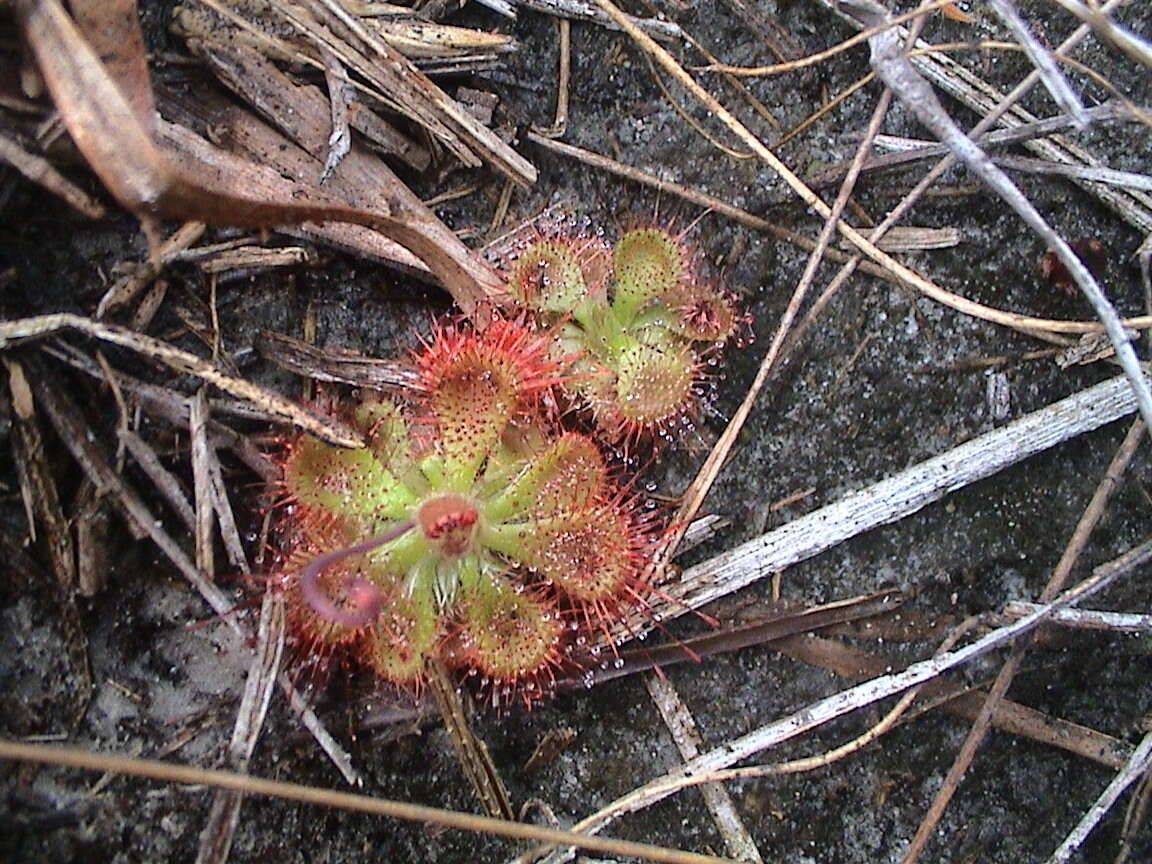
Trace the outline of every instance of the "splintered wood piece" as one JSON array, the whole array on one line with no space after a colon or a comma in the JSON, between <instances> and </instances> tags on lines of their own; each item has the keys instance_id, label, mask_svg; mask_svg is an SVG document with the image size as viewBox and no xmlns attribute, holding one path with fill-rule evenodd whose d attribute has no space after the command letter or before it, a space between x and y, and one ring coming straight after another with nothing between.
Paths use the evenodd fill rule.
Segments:
<instances>
[{"instance_id":1,"label":"splintered wood piece","mask_svg":"<svg viewBox=\"0 0 1152 864\"><path fill-rule=\"evenodd\" d=\"M14 358L5 358L16 429L14 440L16 447L16 464L28 519L30 536L35 540L37 524L42 529L53 571L62 589L67 593L75 589L77 578L73 544L68 522L62 509L54 477L47 462L41 430L36 417L34 397L22 364Z\"/></svg>"},{"instance_id":2,"label":"splintered wood piece","mask_svg":"<svg viewBox=\"0 0 1152 864\"><path fill-rule=\"evenodd\" d=\"M361 435L343 423L316 413L273 392L245 380L226 375L209 362L153 337L143 335L119 326L100 323L68 312L0 322L0 348L7 347L14 340L46 336L61 330L73 329L98 339L136 351L162 363L179 372L193 375L239 398L250 402L271 415L294 424L338 446L357 448L365 446Z\"/></svg>"},{"instance_id":3,"label":"splintered wood piece","mask_svg":"<svg viewBox=\"0 0 1152 864\"><path fill-rule=\"evenodd\" d=\"M195 244L203 235L206 227L202 222L186 222L161 243L147 261L132 267L128 273L115 281L104 294L97 307L96 318L102 318L112 311L129 303L157 277L164 266L172 260L174 256Z\"/></svg>"},{"instance_id":4,"label":"splintered wood piece","mask_svg":"<svg viewBox=\"0 0 1152 864\"><path fill-rule=\"evenodd\" d=\"M382 160L355 142L344 159L325 181L323 177L331 127L329 100L313 85L299 85L256 52L235 47L192 43L222 82L251 105L299 148L289 146L267 127L256 122L233 104L201 97L197 101L198 118L215 129L226 130L226 137L239 151L239 155L258 163L274 167L279 181L286 174L296 181L295 195L302 186L310 198L371 210L385 200L393 210L401 206L409 219L439 244L440 248L465 262L473 257L454 234L404 184ZM400 262L408 267L425 268L408 255ZM268 190L271 195L283 195L282 190Z\"/></svg>"},{"instance_id":5,"label":"splintered wood piece","mask_svg":"<svg viewBox=\"0 0 1152 864\"><path fill-rule=\"evenodd\" d=\"M492 817L515 821L516 817L504 784L485 744L472 732L458 688L451 674L442 662L434 659L426 664L428 684L436 698L444 724L465 773L472 785L475 793L487 812Z\"/></svg>"},{"instance_id":6,"label":"splintered wood piece","mask_svg":"<svg viewBox=\"0 0 1152 864\"><path fill-rule=\"evenodd\" d=\"M187 396L177 391L144 382L120 372L112 372L111 376L80 351L65 343L43 348L45 353L62 361L91 377L106 381L110 376L119 388L130 393L139 400L138 404L144 412L182 429L189 429L190 411ZM280 469L273 461L257 449L250 439L214 419L209 419L209 427L215 446L227 448L259 477L272 484L281 478ZM152 471L142 464L143 468L168 498L168 491L163 484L157 481ZM180 486L177 482L172 493L185 498L188 514L192 511ZM170 500L183 520L184 514L179 505ZM191 532L194 521L190 518L184 520ZM136 455L127 438L122 441ZM218 400L210 400L210 404L217 408Z\"/></svg>"},{"instance_id":7,"label":"splintered wood piece","mask_svg":"<svg viewBox=\"0 0 1152 864\"><path fill-rule=\"evenodd\" d=\"M248 630L235 614L232 600L200 572L155 516L137 492L114 469L95 442L95 437L77 406L54 388L46 387L39 390L46 413L60 438L91 482L117 506L133 534L139 538L149 537L200 594L226 625L242 636L248 636ZM361 780L352 766L348 755L332 737L284 672L276 674L277 683L288 698L293 711L350 784L358 785ZM47 375L36 369L37 381L48 381Z\"/></svg>"},{"instance_id":8,"label":"splintered wood piece","mask_svg":"<svg viewBox=\"0 0 1152 864\"><path fill-rule=\"evenodd\" d=\"M289 371L316 380L343 383L374 389L393 388L411 389L417 382L416 371L398 361L373 358L342 348L322 348L288 336L270 331L260 331L253 346L264 358Z\"/></svg>"},{"instance_id":9,"label":"splintered wood piece","mask_svg":"<svg viewBox=\"0 0 1152 864\"><path fill-rule=\"evenodd\" d=\"M656 673L645 676L645 685L673 739L683 759L688 760L698 756L704 743L694 718L672 683ZM737 860L762 864L763 858L741 817L727 788L722 782L702 784L700 791L714 822L724 841L728 854Z\"/></svg>"},{"instance_id":10,"label":"splintered wood piece","mask_svg":"<svg viewBox=\"0 0 1152 864\"><path fill-rule=\"evenodd\" d=\"M77 582L78 591L82 596L93 597L103 589L107 578L109 555L109 534L111 519L108 504L89 478L84 479L76 496L75 515Z\"/></svg>"},{"instance_id":11,"label":"splintered wood piece","mask_svg":"<svg viewBox=\"0 0 1152 864\"><path fill-rule=\"evenodd\" d=\"M809 704L798 711L769 723L707 751L624 795L575 825L574 830L595 834L622 816L647 808L681 789L699 782L700 776L729 767L742 760L811 731L835 719L917 686L937 679L945 673L962 666L1031 632L1057 610L1074 606L1101 591L1116 580L1146 565L1152 558L1152 540L1133 548L1121 556L1097 567L1090 576L1029 616L997 629L964 646L915 663L900 671L874 678ZM541 860L553 864L567 859L569 850L560 849Z\"/></svg>"},{"instance_id":12,"label":"splintered wood piece","mask_svg":"<svg viewBox=\"0 0 1152 864\"><path fill-rule=\"evenodd\" d=\"M310 199L306 191L291 183L281 199L256 198L236 192L252 187L251 179L231 164L225 172L198 157L218 150L186 130L178 153L161 151L101 63L56 0L19 0L14 4L28 42L69 133L94 170L119 202L146 220L158 217L252 227L264 227L313 221L342 221L366 226L385 234L413 251L438 277L466 312L472 312L491 295L500 295L503 287L498 275L472 255L462 256L458 249L445 249L418 212L394 197L379 202L373 211ZM171 125L158 120L157 129L168 127L167 142L173 140Z\"/></svg>"},{"instance_id":13,"label":"splintered wood piece","mask_svg":"<svg viewBox=\"0 0 1152 864\"><path fill-rule=\"evenodd\" d=\"M330 27L333 34L348 33L342 45L329 41L328 47L339 55L341 48L350 48L366 62L349 62L349 66L371 80L379 80L391 97L400 99L404 109L417 110L426 107L453 135L445 144L451 148L458 141L460 147L479 153L483 159L516 183L526 187L536 182L537 176L536 168L490 130L477 121L398 51L373 34L335 0L303 0L321 26ZM275 6L278 12L296 23L299 19L288 12L288 6ZM359 43L353 47L353 38Z\"/></svg>"},{"instance_id":14,"label":"splintered wood piece","mask_svg":"<svg viewBox=\"0 0 1152 864\"><path fill-rule=\"evenodd\" d=\"M203 386L190 401L191 460L193 472L195 512L194 541L197 568L210 580L215 578L215 570L213 536L214 514L212 506L208 459L209 447L206 427L208 415L206 391Z\"/></svg>"},{"instance_id":15,"label":"splintered wood piece","mask_svg":"<svg viewBox=\"0 0 1152 864\"><path fill-rule=\"evenodd\" d=\"M1077 393L856 492L685 571L677 583L662 587L662 596L652 601L651 608L629 619L612 632L620 640L651 630L657 622L675 617L818 554L868 530L901 519L956 490L991 475L1059 443L1132 413L1137 403L1126 378L1120 376Z\"/></svg>"},{"instance_id":16,"label":"splintered wood piece","mask_svg":"<svg viewBox=\"0 0 1152 864\"><path fill-rule=\"evenodd\" d=\"M136 433L129 429L120 429L118 433L118 438L139 466L149 478L190 532L195 532L196 515L179 481L161 462L154 449Z\"/></svg>"},{"instance_id":17,"label":"splintered wood piece","mask_svg":"<svg viewBox=\"0 0 1152 864\"><path fill-rule=\"evenodd\" d=\"M4 162L11 166L31 182L35 183L63 200L70 206L89 219L97 220L103 218L106 212L105 208L61 174L45 159L27 151L19 143L5 135L0 134L0 162Z\"/></svg>"},{"instance_id":18,"label":"splintered wood piece","mask_svg":"<svg viewBox=\"0 0 1152 864\"><path fill-rule=\"evenodd\" d=\"M262 602L254 652L234 725L228 753L231 767L245 774L263 728L280 668L285 641L284 595L268 590ZM216 790L205 827L201 833L197 864L223 864L227 861L239 819L243 794L236 790Z\"/></svg>"}]
</instances>

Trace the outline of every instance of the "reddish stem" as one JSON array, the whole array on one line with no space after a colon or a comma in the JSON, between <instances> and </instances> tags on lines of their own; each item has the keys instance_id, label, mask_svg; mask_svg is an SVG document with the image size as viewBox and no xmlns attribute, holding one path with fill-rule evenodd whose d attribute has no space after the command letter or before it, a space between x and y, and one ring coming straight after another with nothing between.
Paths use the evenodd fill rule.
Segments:
<instances>
[{"instance_id":1,"label":"reddish stem","mask_svg":"<svg viewBox=\"0 0 1152 864\"><path fill-rule=\"evenodd\" d=\"M325 568L338 561L351 556L363 554L400 537L414 527L414 521L408 520L382 534L354 545L340 548L318 557L312 561L300 572L299 581L304 598L321 617L349 627L360 627L373 621L380 613L382 604L379 588L369 580L359 577L351 577L346 580L345 585L348 595L355 599L352 608L345 609L336 604L319 585L319 575Z\"/></svg>"}]
</instances>

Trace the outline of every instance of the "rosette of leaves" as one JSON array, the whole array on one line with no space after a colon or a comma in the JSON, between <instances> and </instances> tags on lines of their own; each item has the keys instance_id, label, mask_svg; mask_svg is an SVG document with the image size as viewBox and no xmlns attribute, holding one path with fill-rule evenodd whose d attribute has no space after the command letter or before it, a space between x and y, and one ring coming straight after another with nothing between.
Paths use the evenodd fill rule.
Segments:
<instances>
[{"instance_id":1,"label":"rosette of leaves","mask_svg":"<svg viewBox=\"0 0 1152 864\"><path fill-rule=\"evenodd\" d=\"M513 261L508 274L509 289L516 303L554 334L553 357L579 355L564 386L590 406L600 428L616 441L669 436L680 420L692 414L697 404L700 380L700 357L720 347L733 334L738 320L730 297L715 285L699 278L692 268L689 255L677 237L660 228L640 228L626 232L613 247L595 239L559 236L543 237L525 247Z\"/></svg>"},{"instance_id":2,"label":"rosette of leaves","mask_svg":"<svg viewBox=\"0 0 1152 864\"><path fill-rule=\"evenodd\" d=\"M645 538L633 503L614 486L598 447L582 434L557 432L545 418L538 396L556 383L561 364L552 358L548 340L512 322L498 320L481 332L458 326L440 327L413 359L419 384L405 403L377 397L357 403L348 419L365 434L369 446L360 450L340 449L306 436L289 446L284 462L284 482L290 503L283 510L284 568L289 574L289 613L295 630L307 642L340 647L368 662L382 677L399 684L418 684L430 657L481 676L502 692L517 692L529 699L543 690L574 630L603 626L603 618L637 601L644 586Z\"/></svg>"}]
</instances>

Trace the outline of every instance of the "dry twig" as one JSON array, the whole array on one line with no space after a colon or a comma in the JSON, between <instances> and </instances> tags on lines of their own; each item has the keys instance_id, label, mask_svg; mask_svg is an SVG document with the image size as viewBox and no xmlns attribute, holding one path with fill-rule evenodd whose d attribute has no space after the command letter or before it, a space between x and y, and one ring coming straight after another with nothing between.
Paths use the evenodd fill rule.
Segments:
<instances>
[{"instance_id":1,"label":"dry twig","mask_svg":"<svg viewBox=\"0 0 1152 864\"><path fill-rule=\"evenodd\" d=\"M1096 568L1090 577L1029 616L993 631L965 647L911 665L901 672L877 678L808 705L804 709L728 742L645 784L577 824L575 830L595 833L623 815L648 807L687 785L692 785L701 774L726 768L741 760L820 726L840 716L928 681L1002 646L1038 627L1054 611L1076 605L1106 587L1119 577L1152 560L1152 541L1148 541L1116 559ZM561 851L545 859L551 864L571 856Z\"/></svg>"},{"instance_id":2,"label":"dry twig","mask_svg":"<svg viewBox=\"0 0 1152 864\"><path fill-rule=\"evenodd\" d=\"M15 341L46 336L64 330L76 330L103 341L130 349L163 363L176 371L196 376L224 391L251 403L271 415L292 423L336 445L355 448L365 446L357 433L341 423L288 400L274 392L221 372L211 363L162 341L116 325L105 324L68 313L59 313L4 322L0 322L0 349L10 346Z\"/></svg>"},{"instance_id":3,"label":"dry twig","mask_svg":"<svg viewBox=\"0 0 1152 864\"><path fill-rule=\"evenodd\" d=\"M588 850L670 864L723 864L727 859L622 840L579 835L571 832L386 799L258 778L232 772L197 768L162 761L94 753L82 749L0 740L0 759L48 764L155 779L168 783L207 786L352 811L463 830L487 833L512 839L558 844L573 844Z\"/></svg>"},{"instance_id":4,"label":"dry twig","mask_svg":"<svg viewBox=\"0 0 1152 864\"><path fill-rule=\"evenodd\" d=\"M651 629L654 621L666 621L817 554L871 528L897 520L959 488L990 475L1073 436L1095 429L1135 410L1135 399L1124 377L1117 377L1032 413L795 520L684 572L677 583L663 587L668 598L653 602L651 611L629 619L615 634L620 639Z\"/></svg>"},{"instance_id":5,"label":"dry twig","mask_svg":"<svg viewBox=\"0 0 1152 864\"><path fill-rule=\"evenodd\" d=\"M902 42L894 31L884 31L871 38L872 64L878 75L917 117L944 142L948 144L959 159L1005 201L1053 250L1091 304L1109 336L1120 364L1132 385L1145 424L1152 426L1152 392L1144 378L1134 351L1127 339L1118 315L1093 275L1064 239L1053 230L1035 207L973 141L962 132L947 113L931 89L905 56ZM871 0L851 0L848 4L864 22L875 25L888 20L888 11Z\"/></svg>"},{"instance_id":6,"label":"dry twig","mask_svg":"<svg viewBox=\"0 0 1152 864\"><path fill-rule=\"evenodd\" d=\"M902 860L902 864L914 864L935 832L941 817L972 761L991 723L991 717L996 705L1007 693L1029 647L1027 639L1015 645L1000 671L979 713ZM1144 435L1144 424L1138 419L1132 426L1080 519L1064 552L1039 597L1040 604L1048 602L1062 590L1093 530L1103 516L1107 503Z\"/></svg>"},{"instance_id":7,"label":"dry twig","mask_svg":"<svg viewBox=\"0 0 1152 864\"><path fill-rule=\"evenodd\" d=\"M1123 792L1131 785L1152 769L1152 733L1148 733L1138 746L1129 761L1102 793L1080 822L1058 847L1049 859L1049 864L1061 864L1067 862Z\"/></svg>"}]
</instances>

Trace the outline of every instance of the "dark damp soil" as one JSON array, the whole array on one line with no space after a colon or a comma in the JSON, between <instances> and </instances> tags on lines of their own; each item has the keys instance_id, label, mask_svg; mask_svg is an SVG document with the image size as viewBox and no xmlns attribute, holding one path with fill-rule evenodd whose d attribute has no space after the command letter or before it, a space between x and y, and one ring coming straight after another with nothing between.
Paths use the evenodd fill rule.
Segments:
<instances>
[{"instance_id":1,"label":"dark damp soil","mask_svg":"<svg viewBox=\"0 0 1152 864\"><path fill-rule=\"evenodd\" d=\"M1050 359L1019 361L1042 343L956 313L875 278L856 276L814 330L802 362L759 401L706 505L733 524L692 559L715 553L1116 373L1105 364L1061 370ZM134 542L118 523L110 535L108 584L95 598L79 600L71 628L47 576L21 565L0 577L1 734L221 766L246 668L246 653L150 544ZM1124 420L1060 446L882 529L873 531L782 574L781 595L798 603L818 603L897 585L916 613L963 618L1038 595L1128 426ZM938 711L905 724L862 753L809 774L731 784L736 806L766 860L845 864L898 860L943 779L967 727ZM747 304L753 341L727 355L715 373L716 403L680 448L661 457L651 475L660 493L681 491L747 388L805 262L802 251L672 200L524 144L541 173L537 187L513 195L509 224L557 203L610 233L641 221L688 227L702 263ZM679 757L640 679L630 678L496 716L478 712L475 729L487 743L517 805L539 798L567 826L677 763ZM692 130L661 95L642 56L619 34L576 23L568 140L712 194L811 236L819 225L760 161L727 157ZM0 764L0 861L191 862L211 797L211 790ZM320 248L316 266L222 282L217 289L224 345L253 379L297 395L299 385L249 350L260 327L297 335L306 308L316 309L319 342L386 356L406 347L446 303L437 293L377 266ZM1111 779L1111 770L1046 745L993 730L922 860L1002 864L1044 861ZM136 224L123 214L88 224L9 171L1 175L0 267L13 273L0 298L4 316L93 309L115 263L144 254ZM1049 317L1090 317L1086 303L1054 291L1035 275L1042 246L997 199L975 188L962 195L925 199L906 222L961 230L957 248L906 254L905 261L955 292L994 306ZM243 808L233 861L504 861L512 848L498 840L275 801L249 798ZM1143 734L1152 697L1148 637L1072 633L1032 650L1009 696L1016 701L1133 743ZM329 728L349 750L370 794L465 810L477 807L441 727L401 737L357 726L366 702L380 701L362 676L338 671L314 693ZM832 675L761 647L667 670L711 747L847 686ZM498 73L469 82L500 94L499 120L518 126L551 123L557 50L555 21L525 10L515 24L470 7L459 20L514 32L521 46ZM1143 294L1131 257L1142 236L1082 190L1059 179L1016 176L1023 189L1065 236L1098 238L1110 252L1104 286L1123 313L1139 313ZM859 47L803 73L749 84L786 130L867 72L867 51ZM276 696L251 771L259 776L341 788L340 778ZM618 836L722 855L723 844L696 791L687 791L612 827ZM1146 537L1150 510L1147 447L1138 453L1075 573L1080 576ZM804 176L849 158L879 93L871 84L778 152ZM678 23L730 63L764 63L767 53L725 5L676 4ZM808 54L851 35L822 5L760 3ZM1146 127L1111 124L1082 136L1113 167L1145 172L1152 161ZM882 715L885 706L850 716L766 755L772 761L822 752L862 732ZM1152 79L1108 50L1090 46L1079 54L1137 104L1152 104ZM156 334L176 332L175 305L204 308L209 289L191 269L177 267ZM0 448L0 521L10 539L27 536L10 446ZM481 192L439 211L453 227L486 227L502 185L485 174ZM910 171L865 180L856 199L877 220L921 174ZM1015 54L960 54L958 59L1006 90L1027 70ZM55 381L83 403L97 429L114 434L112 401L61 369ZM925 35L937 42L995 38L999 27L982 6L971 26L934 19ZM1150 574L1144 570L1093 602L1100 608L1147 612ZM250 540L258 528L255 478L229 463L232 492ZM1113 861L1121 834L1122 805L1094 832L1080 860ZM545 733L565 727L576 730L575 742L541 770L522 768ZM1053 43L1070 28L1049 3L1029 2L1021 9ZM902 664L932 654L935 644L887 645L860 639L856 644ZM1007 417L994 416L988 397L991 375L1004 375L1010 395ZM78 474L55 440L48 445L68 501ZM923 137L923 132L898 105L883 125L885 134ZM1131 3L1121 17L1137 33L1152 33L1152 9ZM986 683L999 667L995 656L964 670L964 681ZM1131 861L1152 861L1152 834L1147 827L1136 836ZM132 355L110 353L119 368L152 376ZM456 174L419 187L429 195L469 178ZM754 606L771 598L765 582L738 598ZM956 189L974 181L957 169L940 182ZM708 120L683 92L673 92L694 120ZM149 8L148 23L162 41L162 9ZM807 488L811 494L781 510L770 504ZM44 549L25 542L27 558L45 568ZM87 692L79 661L86 643L92 685ZM987 368L965 362L1004 355L1012 360ZM1052 113L1046 96L1026 103L1041 116ZM1101 88L1079 81L1090 102L1104 98ZM978 118L948 100L960 123ZM226 583L239 602L251 586ZM835 272L824 264L815 291ZM7 409L0 435L12 436ZM729 106L739 100L716 83Z\"/></svg>"}]
</instances>

